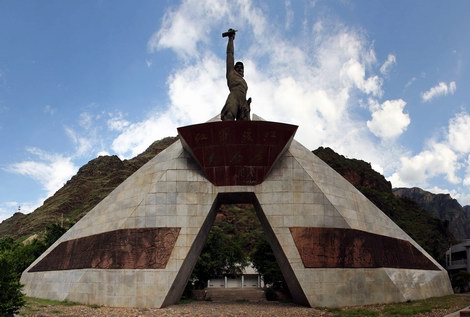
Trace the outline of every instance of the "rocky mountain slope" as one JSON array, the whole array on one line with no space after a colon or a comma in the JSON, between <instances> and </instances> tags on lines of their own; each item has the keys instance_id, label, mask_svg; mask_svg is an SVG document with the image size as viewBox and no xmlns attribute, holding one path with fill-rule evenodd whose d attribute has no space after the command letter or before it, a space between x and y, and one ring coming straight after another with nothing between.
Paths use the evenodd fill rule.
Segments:
<instances>
[{"instance_id":1,"label":"rocky mountain slope","mask_svg":"<svg viewBox=\"0 0 470 317\"><path fill-rule=\"evenodd\" d=\"M8 235L17 238L26 238L34 234L41 234L44 230L46 225L50 223L63 222L67 224L75 223L123 181L153 157L174 142L178 138L174 137L167 137L167 138L154 142L146 151L134 158L129 160L121 160L116 156L101 156L92 160L85 165L60 189L52 196L45 201L43 205L30 214L15 213L13 216L0 223L0 237Z\"/></svg>"},{"instance_id":2,"label":"rocky mountain slope","mask_svg":"<svg viewBox=\"0 0 470 317\"><path fill-rule=\"evenodd\" d=\"M409 199L415 202L420 206L430 212L433 216L449 223L449 229L456 239L457 240L470 239L470 206L463 207L454 199L448 194L434 194L419 188L413 187L415 188L394 188L393 193L399 197Z\"/></svg>"}]
</instances>

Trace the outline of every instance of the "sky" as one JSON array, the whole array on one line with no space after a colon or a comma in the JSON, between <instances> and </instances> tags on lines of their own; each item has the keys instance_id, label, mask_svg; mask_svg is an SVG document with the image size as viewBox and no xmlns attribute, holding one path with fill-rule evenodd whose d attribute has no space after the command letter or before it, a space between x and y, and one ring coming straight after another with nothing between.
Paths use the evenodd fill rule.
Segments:
<instances>
[{"instance_id":1,"label":"sky","mask_svg":"<svg viewBox=\"0 0 470 317\"><path fill-rule=\"evenodd\" d=\"M315 0L203 0L164 1L98 0L68 1L0 0L0 221L9 217L16 211L31 212L64 185L84 164L100 155L117 155L122 159L129 159L142 152L154 141L177 134L176 127L205 122L219 114L228 94L225 77L225 59L226 39L220 35L230 27L238 30L235 42L235 59L244 61L252 112L267 120L299 125L295 139L311 150L320 146L329 147L349 158L364 159L397 187L420 187L434 193L449 193L463 205L470 205L470 21L470 1L403 0L387 1Z\"/></svg>"}]
</instances>

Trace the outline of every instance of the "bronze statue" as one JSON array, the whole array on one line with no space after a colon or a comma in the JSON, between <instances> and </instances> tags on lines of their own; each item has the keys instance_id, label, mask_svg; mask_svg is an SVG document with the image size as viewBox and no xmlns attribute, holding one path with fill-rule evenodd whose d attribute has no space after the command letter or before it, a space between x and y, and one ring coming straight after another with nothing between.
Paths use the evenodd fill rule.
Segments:
<instances>
[{"instance_id":1,"label":"bronze statue","mask_svg":"<svg viewBox=\"0 0 470 317\"><path fill-rule=\"evenodd\" d=\"M234 64L234 46L233 42L235 38L235 34L237 31L233 29L230 29L221 35L228 38L226 64L226 72L227 84L230 91L225 104L221 112L221 121L232 120L250 120L251 102L251 97L246 101L246 95L248 88L246 81L244 79L244 68L243 63L239 61Z\"/></svg>"}]
</instances>

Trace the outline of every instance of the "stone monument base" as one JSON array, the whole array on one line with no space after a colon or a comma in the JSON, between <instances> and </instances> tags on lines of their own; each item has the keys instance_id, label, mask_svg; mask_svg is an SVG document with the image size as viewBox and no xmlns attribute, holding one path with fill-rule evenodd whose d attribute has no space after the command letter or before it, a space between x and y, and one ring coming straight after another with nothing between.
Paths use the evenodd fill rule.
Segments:
<instances>
[{"instance_id":1,"label":"stone monument base","mask_svg":"<svg viewBox=\"0 0 470 317\"><path fill-rule=\"evenodd\" d=\"M178 302L199 256L220 204L235 203L249 203L253 204L295 302L307 306L333 307L408 301L453 294L446 271L413 240L390 219L346 180L293 138L296 126L260 121L240 122L214 122L181 128L179 140L151 160L126 180L70 229L24 272L21 279L26 295L35 297L111 306L136 307L164 307Z\"/></svg>"}]
</instances>

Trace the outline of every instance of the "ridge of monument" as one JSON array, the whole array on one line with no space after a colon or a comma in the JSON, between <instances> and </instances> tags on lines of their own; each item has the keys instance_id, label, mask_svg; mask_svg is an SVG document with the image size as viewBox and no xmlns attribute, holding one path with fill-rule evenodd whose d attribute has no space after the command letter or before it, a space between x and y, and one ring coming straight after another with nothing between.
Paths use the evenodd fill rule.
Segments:
<instances>
[{"instance_id":1,"label":"ridge of monument","mask_svg":"<svg viewBox=\"0 0 470 317\"><path fill-rule=\"evenodd\" d=\"M254 115L254 121L220 121L217 117L204 124L179 128L180 139L152 159L128 178L80 220L23 272L21 281L28 296L93 304L129 307L164 307L178 302L195 265L220 205L230 203L252 203L294 300L301 305L332 307L407 301L452 294L448 273L411 238L351 184L293 138L297 126L268 122ZM262 149L263 137L272 127L291 131L275 138ZM232 142L218 136L239 126ZM219 179L215 171L210 177L210 168L223 170L224 176ZM200 144L196 143L197 131L207 133ZM263 172L247 173L247 170ZM214 164L217 155L219 162Z\"/></svg>"}]
</instances>

